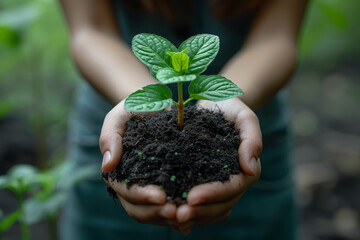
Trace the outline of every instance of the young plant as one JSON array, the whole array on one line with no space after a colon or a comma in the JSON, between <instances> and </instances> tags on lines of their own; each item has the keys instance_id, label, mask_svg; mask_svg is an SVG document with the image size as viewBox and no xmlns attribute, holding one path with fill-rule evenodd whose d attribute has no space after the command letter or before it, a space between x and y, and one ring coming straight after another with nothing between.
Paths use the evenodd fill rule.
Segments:
<instances>
[{"instance_id":1,"label":"young plant","mask_svg":"<svg viewBox=\"0 0 360 240\"><path fill-rule=\"evenodd\" d=\"M201 99L213 101L221 101L242 95L243 91L229 80L222 76L218 75L201 75L216 56L219 50L219 37L209 34L201 34L191 37L185 41L177 48L165 38L152 34L147 34L143 33L135 36L132 41L132 48L134 53L140 61L149 67L151 75L155 77L161 84L154 84L146 86L139 90L129 95L125 102L125 109L135 112L143 112L158 111L167 108L173 103L178 107L178 126L181 131L183 127L183 116L184 106L190 101L194 99ZM173 100L171 91L165 84L177 83L178 91L178 102ZM184 101L183 96L183 82L191 82L188 89L190 97Z\"/></svg>"},{"instance_id":2,"label":"young plant","mask_svg":"<svg viewBox=\"0 0 360 240\"><path fill-rule=\"evenodd\" d=\"M6 216L0 216L0 240L2 234L10 228L15 222L19 221L21 230L22 239L27 240L31 239L29 226L44 220L48 221L50 229L50 239L56 239L56 218L60 208L65 202L67 194L72 186L85 179L96 174L97 167L93 165L89 165L74 172L71 171L71 162L65 161L60 164L56 165L48 170L40 171L36 168L30 165L21 164L15 165L8 171L7 175L0 175L0 189L9 189L16 195L18 204L18 209Z\"/></svg>"}]
</instances>

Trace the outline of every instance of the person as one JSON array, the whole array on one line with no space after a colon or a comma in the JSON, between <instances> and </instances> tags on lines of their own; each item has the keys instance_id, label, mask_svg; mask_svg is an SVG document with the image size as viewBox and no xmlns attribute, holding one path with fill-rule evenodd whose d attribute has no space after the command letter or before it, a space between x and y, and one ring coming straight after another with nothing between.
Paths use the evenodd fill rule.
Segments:
<instances>
[{"instance_id":1,"label":"person","mask_svg":"<svg viewBox=\"0 0 360 240\"><path fill-rule=\"evenodd\" d=\"M307 0L254 0L250 1L220 0L215 1L199 0L195 1L143 0L60 0L69 29L71 50L75 64L86 81L81 82L70 128L69 157L75 170L90 163L101 164L104 172L112 171L120 161L122 150L122 139L125 129L125 122L131 114L124 109L124 99L130 94L148 84L157 83L148 70L132 53L130 46L132 36L144 32L153 33L164 37L177 46L188 37L200 33L211 33L219 36L221 44L219 54L204 74L220 74L231 80L246 92L243 96L216 103L202 100L197 102L198 106L211 109L220 108L227 119L232 120L240 131L239 161L242 172L224 183L217 182L195 186L188 194L187 203L177 206L167 199L164 191L152 185L143 187L134 185L127 189L124 182L108 181L120 200L121 206L115 205L106 192L104 183L98 175L80 183L72 189L62 213L59 228L60 239L184 239L297 239L297 212L295 190L290 159L291 142L289 128L289 113L286 106L287 93L283 89L294 71L296 64L297 38L307 4ZM99 140L101 152L97 150Z\"/></svg>"}]
</instances>

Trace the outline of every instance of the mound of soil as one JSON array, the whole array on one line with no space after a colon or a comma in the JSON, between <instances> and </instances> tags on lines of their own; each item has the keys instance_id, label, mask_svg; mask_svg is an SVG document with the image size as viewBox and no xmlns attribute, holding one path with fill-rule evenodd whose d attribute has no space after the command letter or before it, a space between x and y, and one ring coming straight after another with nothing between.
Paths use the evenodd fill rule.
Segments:
<instances>
[{"instance_id":1,"label":"mound of soil","mask_svg":"<svg viewBox=\"0 0 360 240\"><path fill-rule=\"evenodd\" d=\"M133 115L126 125L127 129L123 139L123 156L116 169L109 173L103 173L104 179L111 178L119 181L126 180L128 187L136 183L140 185L154 184L165 190L169 200L173 200L179 204L185 201L188 191L193 187L200 184L216 181L227 181L231 175L240 173L240 167L238 161L238 149L240 142L238 131L234 127L234 123L224 120L223 113L189 107L184 110L184 129L180 131L177 125L177 110L164 111L154 116ZM117 197L112 190L108 188L113 197Z\"/></svg>"}]
</instances>

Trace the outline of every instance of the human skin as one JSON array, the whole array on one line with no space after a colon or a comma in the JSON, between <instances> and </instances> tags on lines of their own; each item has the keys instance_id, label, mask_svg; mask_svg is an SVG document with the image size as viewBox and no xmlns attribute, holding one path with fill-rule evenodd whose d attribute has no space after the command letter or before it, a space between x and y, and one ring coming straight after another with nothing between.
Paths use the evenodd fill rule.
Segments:
<instances>
[{"instance_id":1,"label":"human skin","mask_svg":"<svg viewBox=\"0 0 360 240\"><path fill-rule=\"evenodd\" d=\"M242 140L239 151L239 163L244 173L235 176L227 183L204 184L194 187L188 194L187 203L178 207L174 204L166 201L166 193L155 186L140 187L135 185L126 190L125 184L112 181L108 183L116 192L124 208L130 216L140 222L158 225L170 225L176 230L187 234L193 226L217 223L225 220L230 214L232 208L247 189L259 179L261 170L259 157L262 149L260 128L258 120L253 111L263 106L281 89L285 86L296 66L297 39L307 0L274 0L268 1L257 10L255 19L243 48L238 52L225 65L220 74L231 80L246 92L243 96L218 103L213 103L206 101L199 101L197 105L213 109L216 105L223 110L227 119L235 121L236 126L243 130L239 133ZM115 105L105 118L99 142L101 151L103 155L103 171L108 172L114 169L120 161L122 150L122 137L125 130L124 124L131 114L123 108L123 101L129 94L149 84L158 82L150 74L147 68L135 57L130 48L122 39L117 27L110 3L106 0L60 0L69 27L71 51L74 61L81 73L97 91Z\"/></svg>"}]
</instances>

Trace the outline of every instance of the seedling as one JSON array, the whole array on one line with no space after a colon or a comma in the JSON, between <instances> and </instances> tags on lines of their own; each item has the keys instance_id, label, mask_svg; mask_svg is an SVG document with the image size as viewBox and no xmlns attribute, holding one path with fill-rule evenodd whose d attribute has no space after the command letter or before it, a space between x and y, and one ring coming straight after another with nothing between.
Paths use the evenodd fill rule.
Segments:
<instances>
[{"instance_id":1,"label":"seedling","mask_svg":"<svg viewBox=\"0 0 360 240\"><path fill-rule=\"evenodd\" d=\"M155 77L161 84L154 84L146 86L139 90L129 95L125 102L125 109L135 112L144 112L159 111L168 107L173 103L178 107L178 129L183 130L183 116L184 106L193 99L201 99L213 101L221 101L242 95L243 91L229 80L222 76L218 75L201 75L216 56L219 50L219 37L209 34L201 34L193 36L186 40L177 48L170 42L164 38L153 34L142 33L135 36L132 41L132 48L134 53L145 65L149 67L151 75ZM171 91L165 84L177 83L178 91L178 102L173 100ZM191 82L188 89L190 97L184 101L183 96L183 82Z\"/></svg>"}]
</instances>

